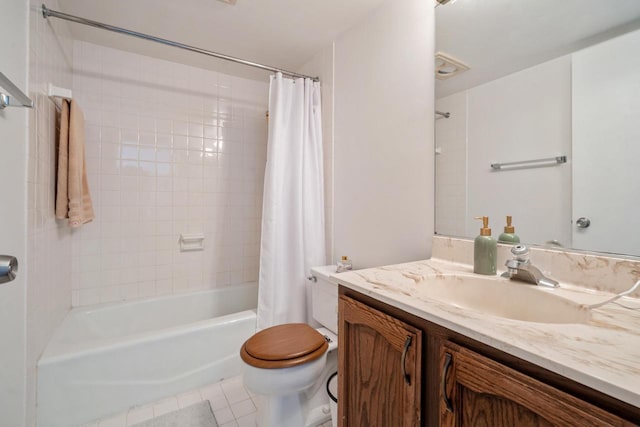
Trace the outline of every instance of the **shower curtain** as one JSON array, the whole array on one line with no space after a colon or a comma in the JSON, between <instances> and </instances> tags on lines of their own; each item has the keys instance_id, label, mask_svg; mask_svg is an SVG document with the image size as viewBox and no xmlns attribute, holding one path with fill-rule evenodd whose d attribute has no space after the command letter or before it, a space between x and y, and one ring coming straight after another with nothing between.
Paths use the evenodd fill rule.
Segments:
<instances>
[{"instance_id":1,"label":"shower curtain","mask_svg":"<svg viewBox=\"0 0 640 427\"><path fill-rule=\"evenodd\" d=\"M323 181L323 163L320 84L309 79L287 79L279 73L271 77L269 104L269 124L267 158L264 185L257 321L258 330L284 323L311 321L308 312L310 297L308 277L311 267L325 264L324 208Z\"/></svg>"}]
</instances>

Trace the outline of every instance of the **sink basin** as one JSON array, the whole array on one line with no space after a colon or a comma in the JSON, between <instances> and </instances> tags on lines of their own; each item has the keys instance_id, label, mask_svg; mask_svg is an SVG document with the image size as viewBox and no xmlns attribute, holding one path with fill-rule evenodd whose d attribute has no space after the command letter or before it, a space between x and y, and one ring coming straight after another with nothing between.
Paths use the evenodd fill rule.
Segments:
<instances>
[{"instance_id":1,"label":"sink basin","mask_svg":"<svg viewBox=\"0 0 640 427\"><path fill-rule=\"evenodd\" d=\"M570 300L554 294L555 289L543 289L534 285L498 277L488 278L473 276L450 275L429 279L419 284L423 297L440 301L463 308L473 310L494 316L529 322L550 323L586 323L590 317L590 310Z\"/></svg>"}]
</instances>

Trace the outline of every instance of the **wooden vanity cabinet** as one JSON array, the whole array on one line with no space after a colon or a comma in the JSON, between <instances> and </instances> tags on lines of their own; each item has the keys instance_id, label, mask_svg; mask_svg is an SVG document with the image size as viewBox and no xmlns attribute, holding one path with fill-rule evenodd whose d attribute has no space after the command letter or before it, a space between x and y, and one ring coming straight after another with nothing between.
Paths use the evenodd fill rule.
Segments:
<instances>
[{"instance_id":1,"label":"wooden vanity cabinet","mask_svg":"<svg viewBox=\"0 0 640 427\"><path fill-rule=\"evenodd\" d=\"M631 426L634 425L597 407L470 350L450 342L445 342L441 350L440 425L444 427L485 426L619 426Z\"/></svg>"},{"instance_id":2,"label":"wooden vanity cabinet","mask_svg":"<svg viewBox=\"0 0 640 427\"><path fill-rule=\"evenodd\" d=\"M520 426L640 426L640 407L625 403L562 376L350 289L340 286L339 313L339 382L338 425L345 427L464 426L507 427ZM403 350L409 336L411 340L403 359ZM404 378L403 368L409 376L410 384Z\"/></svg>"},{"instance_id":3,"label":"wooden vanity cabinet","mask_svg":"<svg viewBox=\"0 0 640 427\"><path fill-rule=\"evenodd\" d=\"M352 299L342 296L339 300L340 321L339 326L339 365L342 372L348 372L348 375L339 375L339 401L338 418L342 427L380 426L411 427L420 425L421 409L421 398L422 334L419 329Z\"/></svg>"}]
</instances>

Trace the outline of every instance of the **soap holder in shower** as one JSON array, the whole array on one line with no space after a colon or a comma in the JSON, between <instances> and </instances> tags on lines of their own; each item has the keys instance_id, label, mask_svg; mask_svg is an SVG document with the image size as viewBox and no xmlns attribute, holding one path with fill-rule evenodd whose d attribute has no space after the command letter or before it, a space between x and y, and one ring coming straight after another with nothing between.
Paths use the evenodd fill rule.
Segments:
<instances>
[{"instance_id":1,"label":"soap holder in shower","mask_svg":"<svg viewBox=\"0 0 640 427\"><path fill-rule=\"evenodd\" d=\"M180 234L180 248L181 252L188 251L199 251L204 250L204 241L205 237L203 233L197 233L193 234Z\"/></svg>"}]
</instances>

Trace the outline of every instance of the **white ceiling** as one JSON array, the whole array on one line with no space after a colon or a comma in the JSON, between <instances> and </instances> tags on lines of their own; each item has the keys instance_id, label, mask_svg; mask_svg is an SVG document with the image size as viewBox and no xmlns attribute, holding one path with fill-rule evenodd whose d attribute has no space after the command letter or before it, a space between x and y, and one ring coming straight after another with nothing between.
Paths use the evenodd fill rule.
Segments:
<instances>
[{"instance_id":1,"label":"white ceiling","mask_svg":"<svg viewBox=\"0 0 640 427\"><path fill-rule=\"evenodd\" d=\"M61 11L86 18L261 63L295 71L316 53L377 8L384 0L238 0L236 6L215 0L58 0ZM640 28L640 0L459 0L436 8L436 50L449 54L470 66L471 70L445 81L436 81L436 97L442 97L484 83L582 48L630 30ZM74 38L129 51L255 79L266 79L266 72L170 47L77 24L69 24Z\"/></svg>"},{"instance_id":2,"label":"white ceiling","mask_svg":"<svg viewBox=\"0 0 640 427\"><path fill-rule=\"evenodd\" d=\"M454 3L436 7L436 50L449 54L470 66L470 70L444 81L436 81L436 97L440 98L478 85L583 48L631 30L640 28L640 0L458 0ZM629 52L636 55L640 52Z\"/></svg>"},{"instance_id":3,"label":"white ceiling","mask_svg":"<svg viewBox=\"0 0 640 427\"><path fill-rule=\"evenodd\" d=\"M324 47L331 43L341 33L353 26L380 5L385 0L238 0L235 6L215 0L58 0L62 12L160 37L248 60L294 71ZM252 78L265 79L268 73L243 66L134 38L72 23L70 27L74 38L129 51Z\"/></svg>"}]
</instances>

